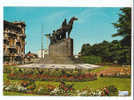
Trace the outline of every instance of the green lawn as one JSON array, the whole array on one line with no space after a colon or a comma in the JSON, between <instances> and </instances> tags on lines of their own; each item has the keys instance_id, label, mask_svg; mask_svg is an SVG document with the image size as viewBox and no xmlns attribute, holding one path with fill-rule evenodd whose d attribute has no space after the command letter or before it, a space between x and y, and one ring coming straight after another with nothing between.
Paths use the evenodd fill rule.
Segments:
<instances>
[{"instance_id":1,"label":"green lawn","mask_svg":"<svg viewBox=\"0 0 134 100\"><path fill-rule=\"evenodd\" d=\"M16 92L5 92L4 90L3 95L6 96L37 96L34 94L28 94Z\"/></svg>"},{"instance_id":2,"label":"green lawn","mask_svg":"<svg viewBox=\"0 0 134 100\"><path fill-rule=\"evenodd\" d=\"M104 70L110 67L108 66L102 66L104 67L100 67L96 69L91 70L91 72L99 72Z\"/></svg>"},{"instance_id":3,"label":"green lawn","mask_svg":"<svg viewBox=\"0 0 134 100\"><path fill-rule=\"evenodd\" d=\"M81 89L87 86L92 89L96 89L105 87L111 85L115 85L115 87L116 87L120 90L126 90L130 92L131 86L131 80L128 78L98 78L97 80L85 82L65 82L68 83L73 83L74 84L74 88L77 89ZM37 86L42 85L46 85L50 84L56 86L58 86L59 82L46 82L48 81L42 82L44 81L40 82L42 81L38 81L36 82Z\"/></svg>"},{"instance_id":4,"label":"green lawn","mask_svg":"<svg viewBox=\"0 0 134 100\"><path fill-rule=\"evenodd\" d=\"M111 85L115 85L115 87L116 87L120 90L126 90L130 92L131 84L129 83L131 83L130 79L126 78L121 78L123 79L117 78L99 78L98 80L87 82L77 82L73 83L76 84L74 86L75 88L80 89L86 86L91 87L89 88L96 89L101 88Z\"/></svg>"}]
</instances>

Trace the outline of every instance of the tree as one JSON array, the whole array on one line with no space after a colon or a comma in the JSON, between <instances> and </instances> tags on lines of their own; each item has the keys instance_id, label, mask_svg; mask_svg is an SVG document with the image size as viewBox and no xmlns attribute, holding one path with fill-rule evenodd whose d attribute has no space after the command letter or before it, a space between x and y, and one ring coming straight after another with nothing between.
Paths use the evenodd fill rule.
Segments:
<instances>
[{"instance_id":1,"label":"tree","mask_svg":"<svg viewBox=\"0 0 134 100\"><path fill-rule=\"evenodd\" d=\"M81 55L86 56L90 54L90 49L91 45L89 44L83 44L82 47L81 51Z\"/></svg>"},{"instance_id":2,"label":"tree","mask_svg":"<svg viewBox=\"0 0 134 100\"><path fill-rule=\"evenodd\" d=\"M122 46L126 46L130 47L131 45L131 8L122 8L120 9L122 13L120 15L119 13L119 18L117 22L112 24L115 26L113 27L117 28L117 33L116 33L112 35L113 37L120 36L124 38L120 41Z\"/></svg>"},{"instance_id":3,"label":"tree","mask_svg":"<svg viewBox=\"0 0 134 100\"><path fill-rule=\"evenodd\" d=\"M125 60L126 58L126 63L129 64L131 63L131 8L122 8L120 9L122 13L120 15L119 13L119 18L117 22L112 24L115 26L113 27L117 28L117 33L116 33L111 36L114 36L112 37L119 36L123 37L121 41L120 39L121 47L122 45L122 50L125 51L123 55L125 56L126 54ZM123 50L124 49L126 50Z\"/></svg>"},{"instance_id":4,"label":"tree","mask_svg":"<svg viewBox=\"0 0 134 100\"><path fill-rule=\"evenodd\" d=\"M113 37L120 36L123 38L120 41L114 40L111 42L104 41L100 43L96 44L95 44L92 46L88 44L84 44L82 47L81 52L82 56L93 56L100 57L105 64L105 62L107 63L111 62L111 63L115 62L119 64L131 64L131 8L121 8L121 13L119 14L119 18L116 23L113 23L114 27L117 29L117 33L116 33L112 35Z\"/></svg>"},{"instance_id":5,"label":"tree","mask_svg":"<svg viewBox=\"0 0 134 100\"><path fill-rule=\"evenodd\" d=\"M106 40L102 41L103 42L99 43L93 45L87 44L83 44L81 51L81 60L86 62L87 63L95 63L93 64L102 63L100 62L104 63L108 63L123 64L130 64L130 56L128 54L128 49L124 49L121 45L120 41L116 40L111 41L113 42L104 41Z\"/></svg>"}]
</instances>

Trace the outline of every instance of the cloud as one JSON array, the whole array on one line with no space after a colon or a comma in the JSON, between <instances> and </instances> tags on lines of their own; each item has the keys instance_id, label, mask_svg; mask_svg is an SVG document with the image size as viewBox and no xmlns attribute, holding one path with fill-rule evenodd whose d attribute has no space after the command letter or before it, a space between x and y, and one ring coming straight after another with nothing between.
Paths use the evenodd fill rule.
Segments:
<instances>
[{"instance_id":1,"label":"cloud","mask_svg":"<svg viewBox=\"0 0 134 100\"><path fill-rule=\"evenodd\" d=\"M88 9L86 9L82 11L79 15L77 15L79 19L79 23L84 23L88 21L86 20L90 20L91 17L98 17L103 16L105 18L109 18L109 16L102 10L100 9L102 8L93 8L95 9L90 8Z\"/></svg>"}]
</instances>

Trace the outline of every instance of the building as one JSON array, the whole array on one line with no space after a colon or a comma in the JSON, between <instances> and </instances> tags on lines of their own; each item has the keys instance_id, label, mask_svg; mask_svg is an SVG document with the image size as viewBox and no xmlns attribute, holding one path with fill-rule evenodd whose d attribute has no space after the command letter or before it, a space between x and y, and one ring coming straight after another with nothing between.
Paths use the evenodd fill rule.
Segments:
<instances>
[{"instance_id":1,"label":"building","mask_svg":"<svg viewBox=\"0 0 134 100\"><path fill-rule=\"evenodd\" d=\"M25 30L25 26L26 26L24 22L9 22L4 20L4 29L3 33L4 31L3 35L4 34L3 38L4 36L3 47L4 45L3 49L4 63L5 64L20 64L24 63L25 49L25 37L26 39Z\"/></svg>"},{"instance_id":2,"label":"building","mask_svg":"<svg viewBox=\"0 0 134 100\"><path fill-rule=\"evenodd\" d=\"M43 51L42 54L44 55L43 58L46 58L44 57L48 55L48 50L46 49L41 50ZM41 51L40 49L37 53L39 58L41 58Z\"/></svg>"},{"instance_id":3,"label":"building","mask_svg":"<svg viewBox=\"0 0 134 100\"><path fill-rule=\"evenodd\" d=\"M25 63L34 63L37 62L35 63L39 62L38 55L34 53L31 53L30 51L26 54L25 55Z\"/></svg>"}]
</instances>

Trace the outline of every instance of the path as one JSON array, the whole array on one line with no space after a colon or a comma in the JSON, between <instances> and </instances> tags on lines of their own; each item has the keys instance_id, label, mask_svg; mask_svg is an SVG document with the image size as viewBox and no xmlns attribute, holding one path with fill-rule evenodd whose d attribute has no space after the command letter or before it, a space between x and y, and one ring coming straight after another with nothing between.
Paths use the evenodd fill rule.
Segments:
<instances>
[{"instance_id":1,"label":"path","mask_svg":"<svg viewBox=\"0 0 134 100\"><path fill-rule=\"evenodd\" d=\"M90 64L26 64L24 65L20 65L17 67L23 67L27 68L25 67L30 68L61 68L74 69L76 68L81 69L85 69L83 68L88 69L92 69L97 68L102 66Z\"/></svg>"}]
</instances>

